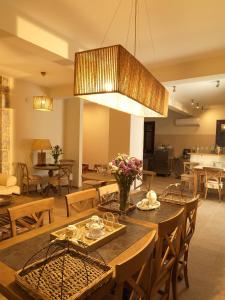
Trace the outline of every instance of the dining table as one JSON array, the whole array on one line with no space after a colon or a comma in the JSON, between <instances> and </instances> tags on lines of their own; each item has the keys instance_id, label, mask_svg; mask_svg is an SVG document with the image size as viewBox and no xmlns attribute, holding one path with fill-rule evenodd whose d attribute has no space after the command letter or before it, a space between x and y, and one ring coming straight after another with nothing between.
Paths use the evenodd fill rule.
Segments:
<instances>
[{"instance_id":1,"label":"dining table","mask_svg":"<svg viewBox=\"0 0 225 300\"><path fill-rule=\"evenodd\" d=\"M162 201L159 209L148 211L141 211L136 209L127 215L120 216L119 222L126 225L126 231L105 244L98 247L97 250L106 263L113 269L113 278L106 284L92 293L87 299L95 300L99 299L108 292L115 282L115 266L136 253L141 246L151 238L154 230L157 230L158 223L168 219L180 212L183 206ZM15 272L22 268L28 259L38 251L48 244L50 240L50 233L56 230L78 222L93 215L97 215L101 216L102 212L96 208L92 208L70 217L64 218L32 231L27 232L4 241L0 243L0 292L9 299L21 300L24 299L32 299L27 293L16 284L15 279ZM143 193L136 192L131 197L134 201L143 198Z\"/></svg>"},{"instance_id":2,"label":"dining table","mask_svg":"<svg viewBox=\"0 0 225 300\"><path fill-rule=\"evenodd\" d=\"M107 183L111 183L116 182L115 176L112 174L106 173L90 172L84 172L82 175L82 179L85 180L90 180L103 181Z\"/></svg>"},{"instance_id":3,"label":"dining table","mask_svg":"<svg viewBox=\"0 0 225 300\"><path fill-rule=\"evenodd\" d=\"M195 197L198 193L199 187L201 182L200 178L205 175L204 167L207 167L205 166L200 165L193 167L194 182L193 185L193 194ZM222 170L221 174L221 178L225 178L225 168L221 168ZM216 167L211 167L214 168Z\"/></svg>"}]
</instances>

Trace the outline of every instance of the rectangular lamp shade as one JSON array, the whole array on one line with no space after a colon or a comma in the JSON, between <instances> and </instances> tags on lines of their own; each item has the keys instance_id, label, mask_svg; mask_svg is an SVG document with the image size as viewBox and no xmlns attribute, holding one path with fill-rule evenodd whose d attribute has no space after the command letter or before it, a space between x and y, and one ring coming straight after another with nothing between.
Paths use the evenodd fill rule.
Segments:
<instances>
[{"instance_id":1,"label":"rectangular lamp shade","mask_svg":"<svg viewBox=\"0 0 225 300\"><path fill-rule=\"evenodd\" d=\"M34 96L33 99L33 107L35 110L46 111L52 111L53 109L53 98L46 96Z\"/></svg>"},{"instance_id":2,"label":"rectangular lamp shade","mask_svg":"<svg viewBox=\"0 0 225 300\"><path fill-rule=\"evenodd\" d=\"M132 55L124 48L120 45L112 46L75 53L74 83L74 95L84 99L128 113L145 117L166 117L168 112L168 93L164 86Z\"/></svg>"}]
</instances>

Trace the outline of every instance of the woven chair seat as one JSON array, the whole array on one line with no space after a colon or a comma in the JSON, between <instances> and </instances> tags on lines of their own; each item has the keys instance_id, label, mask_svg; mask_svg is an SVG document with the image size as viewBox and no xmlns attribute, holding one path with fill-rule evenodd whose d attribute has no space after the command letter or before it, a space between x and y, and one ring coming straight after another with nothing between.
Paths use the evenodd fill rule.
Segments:
<instances>
[{"instance_id":1,"label":"woven chair seat","mask_svg":"<svg viewBox=\"0 0 225 300\"><path fill-rule=\"evenodd\" d=\"M205 185L206 187L212 189L216 189L220 188L221 190L223 187L223 183L221 182L220 184L218 181L210 180L206 182Z\"/></svg>"}]
</instances>

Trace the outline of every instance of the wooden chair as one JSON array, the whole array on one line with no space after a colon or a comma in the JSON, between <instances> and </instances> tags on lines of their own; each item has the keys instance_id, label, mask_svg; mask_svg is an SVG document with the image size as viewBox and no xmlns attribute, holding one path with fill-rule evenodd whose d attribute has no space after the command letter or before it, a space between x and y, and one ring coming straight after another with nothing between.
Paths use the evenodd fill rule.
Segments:
<instances>
[{"instance_id":1,"label":"wooden chair","mask_svg":"<svg viewBox=\"0 0 225 300\"><path fill-rule=\"evenodd\" d=\"M20 170L22 186L22 193L24 192L24 188L26 185L27 191L28 194L30 191L30 186L34 185L35 187L36 185L36 190L38 189L38 185L40 185L41 192L42 194L42 177L38 175L30 175L28 169L27 165L24 163L19 162L18 165L19 170Z\"/></svg>"},{"instance_id":2,"label":"wooden chair","mask_svg":"<svg viewBox=\"0 0 225 300\"><path fill-rule=\"evenodd\" d=\"M198 163L192 162L185 162L183 163L184 167L184 172L185 173L181 174L181 183L185 185L188 184L188 187L190 191L191 187L193 187L194 181L194 179L193 168L198 165Z\"/></svg>"},{"instance_id":3,"label":"wooden chair","mask_svg":"<svg viewBox=\"0 0 225 300\"><path fill-rule=\"evenodd\" d=\"M0 241L8 238L11 237L10 220L8 214L0 214Z\"/></svg>"},{"instance_id":4,"label":"wooden chair","mask_svg":"<svg viewBox=\"0 0 225 300\"><path fill-rule=\"evenodd\" d=\"M129 257L121 263L115 266L115 277L116 283L112 298L116 300L131 299L129 300L136 299L148 299L148 288L144 287L143 283L145 278L148 273L155 244L155 237L157 231L153 230L150 235L149 240L143 244L141 248L140 248L130 257ZM124 297L127 290L127 298ZM110 297L107 299L111 299Z\"/></svg>"},{"instance_id":5,"label":"wooden chair","mask_svg":"<svg viewBox=\"0 0 225 300\"><path fill-rule=\"evenodd\" d=\"M116 197L117 196L119 192L119 188L117 183L112 183L114 184L111 184L98 188L99 202L102 203L109 201L112 197Z\"/></svg>"},{"instance_id":6,"label":"wooden chair","mask_svg":"<svg viewBox=\"0 0 225 300\"><path fill-rule=\"evenodd\" d=\"M53 216L54 198L45 198L47 199L38 200L30 202L29 203L16 206L9 208L8 207L8 212L10 220L12 236L16 236L18 232L19 233L29 230L35 229L43 225L44 223L44 217L46 213L48 213L49 223L53 223Z\"/></svg>"},{"instance_id":7,"label":"wooden chair","mask_svg":"<svg viewBox=\"0 0 225 300\"><path fill-rule=\"evenodd\" d=\"M59 195L61 195L61 188L63 187L67 187L68 193L70 192L70 185L71 171L71 167L67 165L59 165L58 173L55 176L49 177L48 183L51 185L56 187L57 188L58 188Z\"/></svg>"},{"instance_id":8,"label":"wooden chair","mask_svg":"<svg viewBox=\"0 0 225 300\"><path fill-rule=\"evenodd\" d=\"M66 167L70 168L70 179L69 177L70 183L70 188L72 188L73 176L73 168L75 164L75 160L69 159L62 159L58 161L60 162L59 163L64 166L68 166Z\"/></svg>"},{"instance_id":9,"label":"wooden chair","mask_svg":"<svg viewBox=\"0 0 225 300\"><path fill-rule=\"evenodd\" d=\"M90 189L82 191L72 193L65 196L66 202L67 213L67 217L71 216L71 212L72 208L76 213L78 213L87 209L92 208L97 205L96 204L95 201L96 201L97 195L96 189Z\"/></svg>"},{"instance_id":10,"label":"wooden chair","mask_svg":"<svg viewBox=\"0 0 225 300\"><path fill-rule=\"evenodd\" d=\"M207 198L208 190L209 189L217 190L218 191L219 199L220 201L223 191L223 183L221 178L221 174L223 170L219 168L205 167L203 169L205 173L204 185L205 189L205 199Z\"/></svg>"},{"instance_id":11,"label":"wooden chair","mask_svg":"<svg viewBox=\"0 0 225 300\"><path fill-rule=\"evenodd\" d=\"M150 290L150 300L159 292L163 294L163 299L169 299L170 289L170 285L172 270L178 256L180 247L181 235L184 218L184 208L179 213L172 218L158 224L158 239L156 243L154 260L151 279ZM164 287L165 287L164 291L159 290Z\"/></svg>"},{"instance_id":12,"label":"wooden chair","mask_svg":"<svg viewBox=\"0 0 225 300\"><path fill-rule=\"evenodd\" d=\"M173 296L174 300L177 300L177 281L178 279L182 279L182 273L183 271L186 287L189 288L188 269L188 257L190 245L190 242L192 238L195 231L196 219L198 204L199 199L199 195L197 195L193 200L185 205L185 213L184 211L185 217L184 224L181 237L181 244L179 254L173 269L172 278Z\"/></svg>"},{"instance_id":13,"label":"wooden chair","mask_svg":"<svg viewBox=\"0 0 225 300\"><path fill-rule=\"evenodd\" d=\"M140 179L141 183L138 185L137 186L137 181L135 178L134 185L134 189L141 188L139 187L144 187L145 189L145 190L149 191L151 188L153 180L156 175L156 173L152 171L145 170L144 169L142 173L143 175L142 179Z\"/></svg>"}]
</instances>

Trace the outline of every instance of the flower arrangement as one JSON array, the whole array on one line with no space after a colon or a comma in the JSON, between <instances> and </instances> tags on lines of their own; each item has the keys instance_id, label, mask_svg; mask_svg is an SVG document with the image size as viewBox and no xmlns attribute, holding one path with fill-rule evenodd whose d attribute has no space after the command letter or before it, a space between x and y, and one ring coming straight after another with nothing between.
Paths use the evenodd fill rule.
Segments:
<instances>
[{"instance_id":1,"label":"flower arrangement","mask_svg":"<svg viewBox=\"0 0 225 300\"><path fill-rule=\"evenodd\" d=\"M56 164L58 163L58 159L61 154L63 154L63 152L62 147L61 149L59 145L55 145L57 146L52 147L51 154L54 159L54 163Z\"/></svg>"},{"instance_id":2,"label":"flower arrangement","mask_svg":"<svg viewBox=\"0 0 225 300\"><path fill-rule=\"evenodd\" d=\"M128 203L129 197L130 188L133 182L136 178L140 180L142 173L142 161L134 157L131 157L126 154L118 154L118 156L112 160L113 161L109 163L109 167L111 171L111 172L115 177L119 187L120 193L120 210L125 210Z\"/></svg>"}]
</instances>

